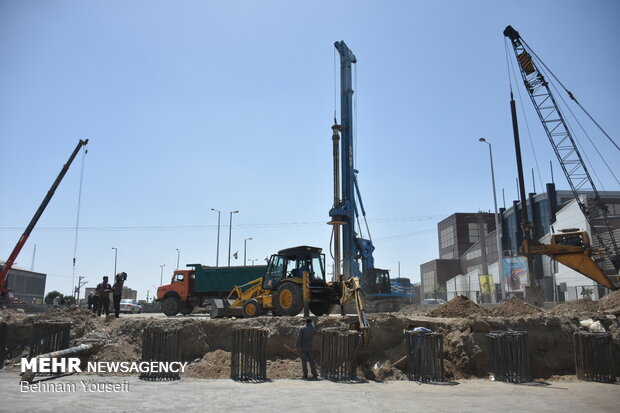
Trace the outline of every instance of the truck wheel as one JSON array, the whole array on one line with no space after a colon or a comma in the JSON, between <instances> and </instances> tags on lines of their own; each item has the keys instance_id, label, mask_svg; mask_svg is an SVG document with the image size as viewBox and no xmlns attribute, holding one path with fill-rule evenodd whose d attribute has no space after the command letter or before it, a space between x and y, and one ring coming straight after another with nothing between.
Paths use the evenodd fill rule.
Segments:
<instances>
[{"instance_id":1,"label":"truck wheel","mask_svg":"<svg viewBox=\"0 0 620 413\"><path fill-rule=\"evenodd\" d=\"M244 318L251 318L260 316L262 313L262 307L260 303L255 299L250 299L244 303L242 310Z\"/></svg>"},{"instance_id":2,"label":"truck wheel","mask_svg":"<svg viewBox=\"0 0 620 413\"><path fill-rule=\"evenodd\" d=\"M295 316L303 309L303 296L301 286L291 282L286 282L279 287L275 294L275 306L280 314L288 316Z\"/></svg>"},{"instance_id":3,"label":"truck wheel","mask_svg":"<svg viewBox=\"0 0 620 413\"><path fill-rule=\"evenodd\" d=\"M319 316L326 315L330 314L332 309L329 303L325 302L319 302L315 303L310 303L310 307L309 305L310 310L315 316Z\"/></svg>"},{"instance_id":4,"label":"truck wheel","mask_svg":"<svg viewBox=\"0 0 620 413\"><path fill-rule=\"evenodd\" d=\"M168 297L163 300L163 301L161 306L162 310L166 316L174 316L178 314L179 313L180 305L180 300L176 297Z\"/></svg>"}]
</instances>

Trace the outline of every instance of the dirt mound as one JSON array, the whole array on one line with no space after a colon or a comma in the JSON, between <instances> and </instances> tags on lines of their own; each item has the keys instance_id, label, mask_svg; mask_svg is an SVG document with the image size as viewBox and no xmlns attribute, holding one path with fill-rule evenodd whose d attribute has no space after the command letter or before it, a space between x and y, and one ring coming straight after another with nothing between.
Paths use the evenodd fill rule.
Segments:
<instances>
[{"instance_id":1,"label":"dirt mound","mask_svg":"<svg viewBox=\"0 0 620 413\"><path fill-rule=\"evenodd\" d=\"M215 379L221 379L230 378L231 370L231 354L232 353L217 349L219 350L205 354L202 358L186 367L186 371L184 375L188 377Z\"/></svg>"},{"instance_id":2,"label":"dirt mound","mask_svg":"<svg viewBox=\"0 0 620 413\"><path fill-rule=\"evenodd\" d=\"M545 310L531 305L517 298L512 298L508 300L495 307L491 311L491 315L498 317L507 317L522 316L535 315L546 312Z\"/></svg>"},{"instance_id":3,"label":"dirt mound","mask_svg":"<svg viewBox=\"0 0 620 413\"><path fill-rule=\"evenodd\" d=\"M101 322L100 318L92 312L76 306L70 306L68 307L52 308L34 316L33 321L42 321L46 320L55 321L66 321L71 323L71 332L70 337L73 339L81 337L85 334L98 328L100 328Z\"/></svg>"},{"instance_id":4,"label":"dirt mound","mask_svg":"<svg viewBox=\"0 0 620 413\"><path fill-rule=\"evenodd\" d=\"M427 313L428 318L429 317L463 318L472 315L490 315L489 311L483 307L473 302L464 296L458 296Z\"/></svg>"},{"instance_id":5,"label":"dirt mound","mask_svg":"<svg viewBox=\"0 0 620 413\"><path fill-rule=\"evenodd\" d=\"M595 313L599 311L599 307L597 302L587 298L585 299L580 299L561 303L552 308L550 311L555 314L578 313Z\"/></svg>"},{"instance_id":6,"label":"dirt mound","mask_svg":"<svg viewBox=\"0 0 620 413\"><path fill-rule=\"evenodd\" d=\"M302 368L301 363L299 359L295 360L287 359L278 359L274 360L269 360L267 363L267 377L272 378L298 378L302 376ZM318 368L318 360L315 359L315 363L317 364L317 370Z\"/></svg>"},{"instance_id":7,"label":"dirt mound","mask_svg":"<svg viewBox=\"0 0 620 413\"><path fill-rule=\"evenodd\" d=\"M618 290L606 295L598 301L600 311L609 311L620 312L620 290Z\"/></svg>"}]
</instances>

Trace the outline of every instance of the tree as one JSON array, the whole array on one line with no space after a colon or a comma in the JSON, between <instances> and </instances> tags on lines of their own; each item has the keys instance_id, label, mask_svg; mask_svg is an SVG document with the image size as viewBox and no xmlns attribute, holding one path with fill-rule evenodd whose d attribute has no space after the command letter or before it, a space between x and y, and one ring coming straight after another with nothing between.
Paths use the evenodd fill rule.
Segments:
<instances>
[{"instance_id":1,"label":"tree","mask_svg":"<svg viewBox=\"0 0 620 413\"><path fill-rule=\"evenodd\" d=\"M76 304L76 300L75 297L66 295L64 296L65 304L68 305L72 305Z\"/></svg>"},{"instance_id":2,"label":"tree","mask_svg":"<svg viewBox=\"0 0 620 413\"><path fill-rule=\"evenodd\" d=\"M44 301L47 304L53 304L53 301L56 296L59 296L61 300L64 297L63 294L55 290L53 290L46 295Z\"/></svg>"}]
</instances>

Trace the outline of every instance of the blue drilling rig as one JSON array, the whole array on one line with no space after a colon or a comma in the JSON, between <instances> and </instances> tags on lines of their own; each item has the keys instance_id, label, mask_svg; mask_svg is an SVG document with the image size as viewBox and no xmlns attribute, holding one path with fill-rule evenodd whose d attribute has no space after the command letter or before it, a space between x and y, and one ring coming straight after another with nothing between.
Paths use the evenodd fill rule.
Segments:
<instances>
[{"instance_id":1,"label":"blue drilling rig","mask_svg":"<svg viewBox=\"0 0 620 413\"><path fill-rule=\"evenodd\" d=\"M373 255L374 247L367 225L366 216L357 180L358 171L355 167L353 133L353 102L352 65L357 62L356 57L343 41L335 42L335 46L340 56L340 82L341 100L340 123L335 119L332 127L334 191L333 208L328 212L332 220L328 223L333 226L334 273L341 281L355 277L359 279L368 305L372 305L378 311L396 311L400 305L408 302L413 297L401 291L392 291L388 270L375 268ZM356 221L361 232L359 221L360 213L366 224L368 240L356 233ZM361 271L359 264L361 259Z\"/></svg>"}]
</instances>

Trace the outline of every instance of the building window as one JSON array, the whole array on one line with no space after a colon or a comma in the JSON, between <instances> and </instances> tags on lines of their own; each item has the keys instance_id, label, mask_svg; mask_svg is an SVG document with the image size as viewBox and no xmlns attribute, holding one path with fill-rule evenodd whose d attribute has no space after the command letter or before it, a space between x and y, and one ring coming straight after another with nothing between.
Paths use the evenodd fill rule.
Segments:
<instances>
[{"instance_id":1,"label":"building window","mask_svg":"<svg viewBox=\"0 0 620 413\"><path fill-rule=\"evenodd\" d=\"M465 257L466 260L470 260L481 256L481 248L479 248L475 250L467 253Z\"/></svg>"},{"instance_id":2,"label":"building window","mask_svg":"<svg viewBox=\"0 0 620 413\"><path fill-rule=\"evenodd\" d=\"M441 259L455 259L457 258L456 254L457 255L456 251L453 250L443 254L441 254Z\"/></svg>"},{"instance_id":3,"label":"building window","mask_svg":"<svg viewBox=\"0 0 620 413\"><path fill-rule=\"evenodd\" d=\"M479 224L475 223L469 223L468 225L469 241L471 243L475 243L479 241L480 237ZM486 223L484 223L483 226L483 235L486 235L488 232Z\"/></svg>"},{"instance_id":4,"label":"building window","mask_svg":"<svg viewBox=\"0 0 620 413\"><path fill-rule=\"evenodd\" d=\"M440 249L443 249L451 246L455 244L455 230L454 225L448 227L441 230L439 235L440 241Z\"/></svg>"}]
</instances>

